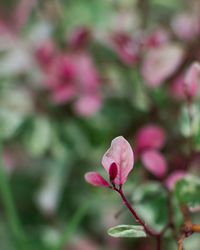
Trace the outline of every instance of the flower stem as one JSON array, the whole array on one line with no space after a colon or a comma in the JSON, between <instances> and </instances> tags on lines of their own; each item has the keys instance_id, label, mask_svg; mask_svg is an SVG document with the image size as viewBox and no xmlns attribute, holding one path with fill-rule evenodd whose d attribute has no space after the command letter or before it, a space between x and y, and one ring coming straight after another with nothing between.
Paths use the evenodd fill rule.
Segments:
<instances>
[{"instance_id":1,"label":"flower stem","mask_svg":"<svg viewBox=\"0 0 200 250\"><path fill-rule=\"evenodd\" d=\"M147 235L151 236L156 238L156 250L161 250L161 241L162 233L157 233L148 227L143 221L132 206L131 206L130 202L129 202L124 194L123 189L122 191L122 186L118 187L120 188L118 189L114 186L113 186L115 191L117 191L120 195L122 199L124 204L129 210L139 225L143 226L143 227Z\"/></svg>"},{"instance_id":2,"label":"flower stem","mask_svg":"<svg viewBox=\"0 0 200 250\"><path fill-rule=\"evenodd\" d=\"M130 204L126 197L125 196L121 187L119 190L116 190L120 195L123 201L123 202L125 205L129 210L132 214L138 223L142 226L143 226L146 233L151 236L155 236L155 234L152 230L147 227L147 226L142 220L134 209Z\"/></svg>"},{"instance_id":3,"label":"flower stem","mask_svg":"<svg viewBox=\"0 0 200 250\"><path fill-rule=\"evenodd\" d=\"M26 242L25 237L24 231L22 229L20 221L17 214L12 195L8 179L3 166L2 155L2 146L0 143L0 187L1 197L4 207L8 222L10 227L16 244L19 248L21 250L27 250L25 243Z\"/></svg>"}]
</instances>

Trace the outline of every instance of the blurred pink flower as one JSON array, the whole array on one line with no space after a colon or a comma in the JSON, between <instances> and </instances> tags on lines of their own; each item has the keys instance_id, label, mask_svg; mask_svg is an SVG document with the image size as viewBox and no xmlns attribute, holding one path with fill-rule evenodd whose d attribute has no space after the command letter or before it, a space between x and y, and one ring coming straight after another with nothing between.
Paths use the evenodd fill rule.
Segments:
<instances>
[{"instance_id":1,"label":"blurred pink flower","mask_svg":"<svg viewBox=\"0 0 200 250\"><path fill-rule=\"evenodd\" d=\"M165 131L160 127L156 125L152 124L148 124L139 129L139 130L136 135L136 149L139 153L140 152L147 149L160 149L164 146L166 139Z\"/></svg>"},{"instance_id":2,"label":"blurred pink flower","mask_svg":"<svg viewBox=\"0 0 200 250\"><path fill-rule=\"evenodd\" d=\"M99 76L97 72L96 68L92 59L90 55L89 57L89 54L82 52L84 53L78 53L73 55L73 58L76 69L76 76L77 80L81 93L95 93L97 92L100 81L99 80Z\"/></svg>"},{"instance_id":3,"label":"blurred pink flower","mask_svg":"<svg viewBox=\"0 0 200 250\"><path fill-rule=\"evenodd\" d=\"M158 28L158 29L154 31L149 35L148 36L145 41L145 47L150 48L155 48L159 47L163 45L169 41L169 33L163 28Z\"/></svg>"},{"instance_id":4,"label":"blurred pink flower","mask_svg":"<svg viewBox=\"0 0 200 250\"><path fill-rule=\"evenodd\" d=\"M167 163L165 159L161 153L159 151L164 145L166 141L166 137L165 132L162 128L158 126L153 124L148 124L150 125L145 125L144 127L140 128L136 135L136 152L137 156L139 156L145 168L150 172L157 177L163 177L165 174L167 170Z\"/></svg>"},{"instance_id":5,"label":"blurred pink flower","mask_svg":"<svg viewBox=\"0 0 200 250\"><path fill-rule=\"evenodd\" d=\"M136 40L124 33L117 33L113 35L112 39L112 43L111 45L113 49L117 54L124 64L131 66L135 64L138 60L139 52L139 44Z\"/></svg>"},{"instance_id":6,"label":"blurred pink flower","mask_svg":"<svg viewBox=\"0 0 200 250\"><path fill-rule=\"evenodd\" d=\"M61 104L70 101L75 96L76 92L76 88L74 80L75 80L76 73L76 69L74 64L73 57L70 56L72 55L61 55L56 58L52 63L47 73L47 78L46 83L52 94L52 98L56 103Z\"/></svg>"},{"instance_id":7,"label":"blurred pink flower","mask_svg":"<svg viewBox=\"0 0 200 250\"><path fill-rule=\"evenodd\" d=\"M146 169L150 172L157 177L162 177L166 174L167 168L166 160L165 159L161 153L155 150L146 150L141 156L141 160Z\"/></svg>"},{"instance_id":8,"label":"blurred pink flower","mask_svg":"<svg viewBox=\"0 0 200 250\"><path fill-rule=\"evenodd\" d=\"M49 41L40 47L36 51L36 56L44 72L44 81L51 94L52 99L55 103L59 104L63 104L69 102L73 100L74 104L73 106L75 111L80 115L86 117L94 115L100 108L102 103L99 92L100 86L100 79L93 61L90 55L84 52L78 53L58 54L54 45L51 41Z\"/></svg>"},{"instance_id":9,"label":"blurred pink flower","mask_svg":"<svg viewBox=\"0 0 200 250\"><path fill-rule=\"evenodd\" d=\"M87 45L88 45L91 35L90 30L86 27L79 27L75 29L70 33L68 40L68 43L70 47L70 48L77 49L82 49Z\"/></svg>"},{"instance_id":10,"label":"blurred pink flower","mask_svg":"<svg viewBox=\"0 0 200 250\"><path fill-rule=\"evenodd\" d=\"M172 27L175 33L180 39L188 41L194 39L200 32L200 27L198 19L193 13L181 13L177 15L176 15L174 19L172 21Z\"/></svg>"},{"instance_id":11,"label":"blurred pink flower","mask_svg":"<svg viewBox=\"0 0 200 250\"><path fill-rule=\"evenodd\" d=\"M32 10L37 1L35 0L28 1L26 0L22 0L18 1L17 5L13 19L14 19L13 22L16 28L20 28L24 25L25 25L30 16Z\"/></svg>"},{"instance_id":12,"label":"blurred pink flower","mask_svg":"<svg viewBox=\"0 0 200 250\"><path fill-rule=\"evenodd\" d=\"M186 172L182 170L179 170L172 172L167 178L165 181L165 184L168 189L171 190L173 189L177 181L178 181L183 178L186 174Z\"/></svg>"},{"instance_id":13,"label":"blurred pink flower","mask_svg":"<svg viewBox=\"0 0 200 250\"><path fill-rule=\"evenodd\" d=\"M184 55L183 49L180 45L171 43L172 44L167 44L160 47L154 49L150 49L145 55L141 71L142 75L148 86L153 88L158 86L160 85L177 70L181 63Z\"/></svg>"},{"instance_id":14,"label":"blurred pink flower","mask_svg":"<svg viewBox=\"0 0 200 250\"><path fill-rule=\"evenodd\" d=\"M44 70L49 68L56 56L56 47L53 41L52 40L48 40L39 45L35 50L35 55L38 63L42 66Z\"/></svg>"},{"instance_id":15,"label":"blurred pink flower","mask_svg":"<svg viewBox=\"0 0 200 250\"><path fill-rule=\"evenodd\" d=\"M130 145L124 137L120 136L111 141L111 147L107 150L102 159L102 164L109 176L111 182L116 184L119 185L123 185L126 181L129 174L133 167L134 163L134 157L132 149ZM95 186L98 184L101 184L101 186L107 186L107 182L102 178L104 177L99 177L99 174L95 172L92 172L92 177L95 177L93 178L87 178L91 176L91 173L91 172L85 174L85 180L91 184ZM101 181L96 181L97 179L100 180L101 178Z\"/></svg>"},{"instance_id":16,"label":"blurred pink flower","mask_svg":"<svg viewBox=\"0 0 200 250\"><path fill-rule=\"evenodd\" d=\"M184 80L185 86L185 93L187 97L192 98L196 96L198 91L198 89L200 86L200 63L198 62L193 62L186 72Z\"/></svg>"},{"instance_id":17,"label":"blurred pink flower","mask_svg":"<svg viewBox=\"0 0 200 250\"><path fill-rule=\"evenodd\" d=\"M100 97L95 94L93 95L88 95L82 96L75 102L74 107L75 112L79 114L84 117L89 117L97 113L101 106L101 101Z\"/></svg>"},{"instance_id":18,"label":"blurred pink flower","mask_svg":"<svg viewBox=\"0 0 200 250\"><path fill-rule=\"evenodd\" d=\"M185 94L184 81L184 77L182 76L178 76L180 77L175 78L170 86L170 89L169 89L172 96L176 99L181 100L185 99Z\"/></svg>"}]
</instances>

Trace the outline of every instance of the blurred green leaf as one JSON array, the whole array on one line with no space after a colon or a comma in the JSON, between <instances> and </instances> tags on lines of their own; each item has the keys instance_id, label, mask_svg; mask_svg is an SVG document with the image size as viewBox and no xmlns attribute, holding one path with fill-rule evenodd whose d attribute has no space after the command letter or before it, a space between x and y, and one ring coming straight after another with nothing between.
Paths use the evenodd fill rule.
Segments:
<instances>
[{"instance_id":1,"label":"blurred green leaf","mask_svg":"<svg viewBox=\"0 0 200 250\"><path fill-rule=\"evenodd\" d=\"M147 236L145 232L143 227L138 225L120 225L113 227L108 230L108 233L110 236L118 238L118 237L123 238L134 238L147 237Z\"/></svg>"},{"instance_id":2,"label":"blurred green leaf","mask_svg":"<svg viewBox=\"0 0 200 250\"><path fill-rule=\"evenodd\" d=\"M47 117L37 116L39 117L35 117L31 125L31 128L27 132L25 136L24 141L26 147L30 153L34 156L39 156L45 153L50 146L52 137L52 130L50 122Z\"/></svg>"},{"instance_id":3,"label":"blurred green leaf","mask_svg":"<svg viewBox=\"0 0 200 250\"><path fill-rule=\"evenodd\" d=\"M167 195L166 191L159 182L149 182L139 186L138 187L134 192L133 195L133 200L135 209L136 209L146 223L147 223L157 230L161 230L166 224L168 219L168 208Z\"/></svg>"},{"instance_id":4,"label":"blurred green leaf","mask_svg":"<svg viewBox=\"0 0 200 250\"><path fill-rule=\"evenodd\" d=\"M199 193L200 188L200 178L190 175L177 182L175 188L175 193L177 200L178 198L179 203L184 204L190 207L200 206L200 191Z\"/></svg>"}]
</instances>

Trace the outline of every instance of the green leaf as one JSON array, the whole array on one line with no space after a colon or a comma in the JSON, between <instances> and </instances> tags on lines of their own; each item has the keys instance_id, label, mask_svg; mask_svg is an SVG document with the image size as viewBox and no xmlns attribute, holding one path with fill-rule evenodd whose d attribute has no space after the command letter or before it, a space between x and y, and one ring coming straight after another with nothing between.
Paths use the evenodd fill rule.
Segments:
<instances>
[{"instance_id":1,"label":"green leaf","mask_svg":"<svg viewBox=\"0 0 200 250\"><path fill-rule=\"evenodd\" d=\"M25 145L31 154L35 156L39 156L45 153L49 148L51 143L52 135L52 130L50 121L47 118L43 117L36 117L33 121L30 131L28 132L27 133L24 139Z\"/></svg>"},{"instance_id":2,"label":"green leaf","mask_svg":"<svg viewBox=\"0 0 200 250\"><path fill-rule=\"evenodd\" d=\"M118 226L110 228L108 231L108 235L112 236L113 237L132 238L147 237L146 233L145 232L143 227L138 225L118 225Z\"/></svg>"},{"instance_id":3,"label":"green leaf","mask_svg":"<svg viewBox=\"0 0 200 250\"><path fill-rule=\"evenodd\" d=\"M184 204L191 207L199 206L200 204L200 191L199 193L200 187L200 180L198 177L190 175L177 182L175 188L175 193L177 200L178 198L179 203Z\"/></svg>"}]
</instances>

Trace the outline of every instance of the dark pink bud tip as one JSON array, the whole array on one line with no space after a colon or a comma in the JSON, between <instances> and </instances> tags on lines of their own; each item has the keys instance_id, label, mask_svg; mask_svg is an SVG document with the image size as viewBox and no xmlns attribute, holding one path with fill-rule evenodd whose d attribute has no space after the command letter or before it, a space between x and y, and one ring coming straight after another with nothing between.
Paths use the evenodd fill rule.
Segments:
<instances>
[{"instance_id":1,"label":"dark pink bud tip","mask_svg":"<svg viewBox=\"0 0 200 250\"><path fill-rule=\"evenodd\" d=\"M115 180L115 179L117 176L118 172L118 168L116 163L114 162L110 165L109 172L109 176L111 181Z\"/></svg>"}]
</instances>

